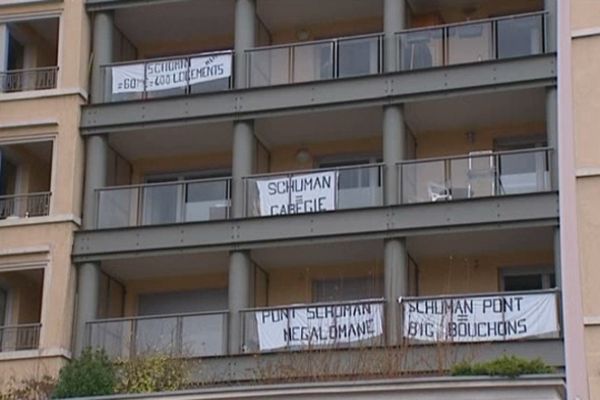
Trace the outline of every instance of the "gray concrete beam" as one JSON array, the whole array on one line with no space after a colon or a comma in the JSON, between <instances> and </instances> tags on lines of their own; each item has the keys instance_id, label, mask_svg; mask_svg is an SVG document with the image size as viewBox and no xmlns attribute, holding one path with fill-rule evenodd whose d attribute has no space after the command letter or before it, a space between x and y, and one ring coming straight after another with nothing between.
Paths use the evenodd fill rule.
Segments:
<instances>
[{"instance_id":1,"label":"gray concrete beam","mask_svg":"<svg viewBox=\"0 0 600 400\"><path fill-rule=\"evenodd\" d=\"M390 238L448 232L501 229L515 227L558 226L558 195L554 193L540 193L529 195L522 195L475 199L442 203L431 203L350 210L342 210L326 213L243 219L117 229L76 231L73 253L76 262L82 262L147 254L161 254L186 250L201 251L242 250L286 244L306 244L318 240L351 240L373 238Z\"/></svg>"},{"instance_id":2,"label":"gray concrete beam","mask_svg":"<svg viewBox=\"0 0 600 400\"><path fill-rule=\"evenodd\" d=\"M386 74L363 77L230 91L217 93L152 100L88 105L83 107L81 125L82 135L122 131L158 126L172 126L228 120L238 120L348 107L398 104L415 101L522 88L556 86L556 56L551 54L537 56L407 72Z\"/></svg>"}]
</instances>

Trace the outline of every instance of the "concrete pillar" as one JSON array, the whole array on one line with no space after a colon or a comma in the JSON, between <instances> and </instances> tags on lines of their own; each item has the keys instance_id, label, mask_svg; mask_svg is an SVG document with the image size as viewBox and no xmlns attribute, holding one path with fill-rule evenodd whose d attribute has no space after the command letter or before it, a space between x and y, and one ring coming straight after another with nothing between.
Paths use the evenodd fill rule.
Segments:
<instances>
[{"instance_id":1,"label":"concrete pillar","mask_svg":"<svg viewBox=\"0 0 600 400\"><path fill-rule=\"evenodd\" d=\"M398 298L408 294L408 258L405 238L393 238L384 241L384 270L386 309L386 341L388 345L398 345L401 340L401 334L400 309L398 305ZM397 163L405 158L406 152L406 134L404 118L404 110L402 105L384 106L383 113L383 158L386 169L385 174L385 205L391 205L398 204L399 184ZM405 0L384 0L384 21L385 43L384 50L385 72L392 72L396 70L397 52L395 33L405 28L406 13Z\"/></svg>"},{"instance_id":2,"label":"concrete pillar","mask_svg":"<svg viewBox=\"0 0 600 400\"><path fill-rule=\"evenodd\" d=\"M253 265L248 251L235 251L230 253L229 278L229 354L238 354L241 350L242 327L240 310L253 306L252 296L253 288ZM245 216L245 198L243 177L251 175L254 170L256 146L254 132L254 121L234 121L233 132L232 186L232 217L241 218ZM235 9L235 88L246 88L246 65L245 50L255 47L256 29L256 0L236 0Z\"/></svg>"},{"instance_id":3,"label":"concrete pillar","mask_svg":"<svg viewBox=\"0 0 600 400\"><path fill-rule=\"evenodd\" d=\"M235 88L245 88L247 79L246 68L246 62L245 51L254 47L256 39L256 0L236 0L235 9L235 54L236 58L235 63Z\"/></svg>"},{"instance_id":4,"label":"concrete pillar","mask_svg":"<svg viewBox=\"0 0 600 400\"><path fill-rule=\"evenodd\" d=\"M85 176L83 214L83 229L92 229L96 227L96 206L95 189L106 186L107 157L108 147L106 135L90 136L86 142ZM79 266L78 271L77 301L75 343L75 353L80 354L84 347L85 343L86 322L96 318L98 305L98 291L100 275L100 263L84 263Z\"/></svg>"},{"instance_id":5,"label":"concrete pillar","mask_svg":"<svg viewBox=\"0 0 600 400\"><path fill-rule=\"evenodd\" d=\"M106 135L98 135L87 138L86 143L85 176L83 212L83 229L92 229L96 227L96 205L95 190L106 185L107 158L108 152L108 140ZM85 345L86 322L96 318L98 306L98 291L100 276L100 263L86 263L79 266L78 275L75 345L75 353L80 354ZM93 30L93 57L92 78L90 87L92 104L103 102L104 98L105 78L100 66L112 62L113 44L113 21L112 14L108 12L100 12L95 15Z\"/></svg>"},{"instance_id":6,"label":"concrete pillar","mask_svg":"<svg viewBox=\"0 0 600 400\"><path fill-rule=\"evenodd\" d=\"M236 354L241 351L242 337L242 324L240 310L253 306L253 288L251 283L253 282L253 265L248 251L238 251L230 253L229 278L228 296L229 308L229 354Z\"/></svg>"},{"instance_id":7,"label":"concrete pillar","mask_svg":"<svg viewBox=\"0 0 600 400\"><path fill-rule=\"evenodd\" d=\"M8 61L9 36L8 24L0 24L0 72L7 71Z\"/></svg>"},{"instance_id":8,"label":"concrete pillar","mask_svg":"<svg viewBox=\"0 0 600 400\"><path fill-rule=\"evenodd\" d=\"M406 17L406 0L384 0L384 61L384 72L392 72L396 70L396 65L398 54L397 44L395 39L396 33L404 29L405 29Z\"/></svg>"},{"instance_id":9,"label":"concrete pillar","mask_svg":"<svg viewBox=\"0 0 600 400\"><path fill-rule=\"evenodd\" d=\"M398 298L409 295L408 263L408 259L405 238L386 240L384 246L384 265L386 309L386 319L385 323L386 329L386 343L389 345L396 345L401 343L401 310L398 304Z\"/></svg>"},{"instance_id":10,"label":"concrete pillar","mask_svg":"<svg viewBox=\"0 0 600 400\"><path fill-rule=\"evenodd\" d=\"M77 304L75 342L75 355L80 355L86 344L86 322L97 319L100 273L99 263L86 263L80 265L78 269L77 292Z\"/></svg>"},{"instance_id":11,"label":"concrete pillar","mask_svg":"<svg viewBox=\"0 0 600 400\"><path fill-rule=\"evenodd\" d=\"M254 135L254 120L243 121L235 122L233 128L233 144L232 167L232 216L235 218L241 218L245 216L245 191L243 177L253 174L253 171L255 162L256 142Z\"/></svg>"},{"instance_id":12,"label":"concrete pillar","mask_svg":"<svg viewBox=\"0 0 600 400\"><path fill-rule=\"evenodd\" d=\"M550 178L551 188L554 190L558 190L559 186L558 177L558 155L559 151L558 144L559 140L558 139L559 132L558 131L558 96L556 87L551 87L546 89L546 127L548 147L552 149L549 159L550 165Z\"/></svg>"},{"instance_id":13,"label":"concrete pillar","mask_svg":"<svg viewBox=\"0 0 600 400\"><path fill-rule=\"evenodd\" d=\"M113 13L104 11L96 14L94 18L93 29L93 36L92 51L93 55L92 64L92 75L90 87L91 93L91 99L92 103L99 103L103 102L105 98L106 80L101 66L113 62L113 38L114 30Z\"/></svg>"},{"instance_id":14,"label":"concrete pillar","mask_svg":"<svg viewBox=\"0 0 600 400\"><path fill-rule=\"evenodd\" d=\"M6 71L8 67L8 59L9 37L8 24L0 24L0 93L4 91L5 83L5 79L2 73Z\"/></svg>"},{"instance_id":15,"label":"concrete pillar","mask_svg":"<svg viewBox=\"0 0 600 400\"><path fill-rule=\"evenodd\" d=\"M544 9L547 13L546 20L546 52L556 52L557 50L557 0L544 0Z\"/></svg>"}]
</instances>

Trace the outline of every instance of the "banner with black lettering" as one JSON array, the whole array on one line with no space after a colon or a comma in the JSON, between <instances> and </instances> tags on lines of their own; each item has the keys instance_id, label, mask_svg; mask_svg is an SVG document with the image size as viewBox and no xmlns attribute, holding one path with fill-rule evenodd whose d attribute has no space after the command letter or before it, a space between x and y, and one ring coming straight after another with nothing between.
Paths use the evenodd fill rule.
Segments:
<instances>
[{"instance_id":1,"label":"banner with black lettering","mask_svg":"<svg viewBox=\"0 0 600 400\"><path fill-rule=\"evenodd\" d=\"M131 64L112 67L112 94L127 93L134 93L146 91L158 91L186 87L192 85L231 77L232 61L231 54L200 56L192 58L171 59L137 64Z\"/></svg>"},{"instance_id":2,"label":"banner with black lettering","mask_svg":"<svg viewBox=\"0 0 600 400\"><path fill-rule=\"evenodd\" d=\"M473 342L514 340L555 333L559 332L556 297L555 293L540 293L538 294L506 294L477 297L422 299L402 299L404 321L403 331L405 339L428 342Z\"/></svg>"},{"instance_id":3,"label":"banner with black lettering","mask_svg":"<svg viewBox=\"0 0 600 400\"><path fill-rule=\"evenodd\" d=\"M335 198L337 182L337 171L322 172L298 175L292 177L268 179L262 179L256 182L258 190L260 215L267 216L319 212L335 210Z\"/></svg>"},{"instance_id":4,"label":"banner with black lettering","mask_svg":"<svg viewBox=\"0 0 600 400\"><path fill-rule=\"evenodd\" d=\"M353 343L367 340L382 336L383 332L382 316L383 312L383 305L376 303L366 303L362 304L354 304L319 306L308 306L303 308L276 309L255 312L260 350L265 351L289 347L294 348L305 348Z\"/></svg>"}]
</instances>

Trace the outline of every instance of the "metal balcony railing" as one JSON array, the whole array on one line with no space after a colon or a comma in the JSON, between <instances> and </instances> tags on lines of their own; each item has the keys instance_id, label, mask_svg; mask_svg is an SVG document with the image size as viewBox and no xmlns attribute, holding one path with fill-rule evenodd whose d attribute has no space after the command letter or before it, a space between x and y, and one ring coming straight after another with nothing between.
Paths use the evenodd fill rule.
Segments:
<instances>
[{"instance_id":1,"label":"metal balcony railing","mask_svg":"<svg viewBox=\"0 0 600 400\"><path fill-rule=\"evenodd\" d=\"M0 326L0 351L5 352L24 350L31 350L39 348L39 341L41 324L37 323L38 324L26 324L10 326Z\"/></svg>"},{"instance_id":2,"label":"metal balcony railing","mask_svg":"<svg viewBox=\"0 0 600 400\"><path fill-rule=\"evenodd\" d=\"M381 73L383 68L382 49L383 37L381 33L347 37L256 48L246 51L247 69L247 81L249 87L256 87L295 83L376 74Z\"/></svg>"},{"instance_id":3,"label":"metal balcony railing","mask_svg":"<svg viewBox=\"0 0 600 400\"><path fill-rule=\"evenodd\" d=\"M233 84L233 51L220 51L215 52L115 63L101 66L105 83L104 90L104 102L114 102L132 100L141 100L221 91L231 89Z\"/></svg>"},{"instance_id":4,"label":"metal balcony railing","mask_svg":"<svg viewBox=\"0 0 600 400\"><path fill-rule=\"evenodd\" d=\"M49 215L51 192L41 192L39 193L33 193L10 195L0 196L0 219L15 218L23 218L43 216Z\"/></svg>"},{"instance_id":5,"label":"metal balcony railing","mask_svg":"<svg viewBox=\"0 0 600 400\"><path fill-rule=\"evenodd\" d=\"M402 71L509 58L527 56L545 53L547 49L546 28L546 12L535 12L483 20L473 21L437 26L405 30L396 34L397 63L398 69Z\"/></svg>"},{"instance_id":6,"label":"metal balcony railing","mask_svg":"<svg viewBox=\"0 0 600 400\"><path fill-rule=\"evenodd\" d=\"M97 228L109 228L138 226L228 219L230 214L231 178L215 178L213 179L191 180L172 182L110 187L96 190L97 218Z\"/></svg>"},{"instance_id":7,"label":"metal balcony railing","mask_svg":"<svg viewBox=\"0 0 600 400\"><path fill-rule=\"evenodd\" d=\"M552 190L551 177L551 149L547 148L532 149L501 152L481 151L462 156L422 159L407 161L398 164L400 183L400 200L401 204L444 201L525 193L545 192Z\"/></svg>"},{"instance_id":8,"label":"metal balcony railing","mask_svg":"<svg viewBox=\"0 0 600 400\"><path fill-rule=\"evenodd\" d=\"M330 349L368 348L385 346L386 308L392 306L398 314L403 344L462 343L483 343L561 338L562 329L558 288L529 291L405 297L390 305L382 298L243 309L235 318L241 318L241 353L255 353ZM203 357L228 355L229 311L208 312L107 319L86 322L86 347L104 349L110 357L124 359L144 354L159 353L182 357Z\"/></svg>"},{"instance_id":9,"label":"metal balcony railing","mask_svg":"<svg viewBox=\"0 0 600 400\"><path fill-rule=\"evenodd\" d=\"M123 359L144 354L159 353L182 357L197 357L223 355L227 353L228 345L228 311L223 311L196 313L107 319L88 322L86 326L86 347L104 349L109 357Z\"/></svg>"},{"instance_id":10,"label":"metal balcony railing","mask_svg":"<svg viewBox=\"0 0 600 400\"><path fill-rule=\"evenodd\" d=\"M368 165L341 167L330 169L325 169L298 171L286 173L274 173L250 176L244 178L246 206L246 216L267 216L308 213L356 208L373 207L383 205L383 190L383 164L366 164Z\"/></svg>"},{"instance_id":11,"label":"metal balcony railing","mask_svg":"<svg viewBox=\"0 0 600 400\"><path fill-rule=\"evenodd\" d=\"M26 91L52 89L56 88L57 82L58 68L56 65L51 67L45 67L29 69L14 70L4 71L5 72L0 71L0 91L5 93Z\"/></svg>"}]
</instances>

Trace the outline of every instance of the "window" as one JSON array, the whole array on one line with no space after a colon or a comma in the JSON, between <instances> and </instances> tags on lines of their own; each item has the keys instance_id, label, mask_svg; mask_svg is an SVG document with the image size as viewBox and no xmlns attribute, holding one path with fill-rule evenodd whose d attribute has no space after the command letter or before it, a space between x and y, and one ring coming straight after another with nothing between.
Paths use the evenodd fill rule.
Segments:
<instances>
[{"instance_id":1,"label":"window","mask_svg":"<svg viewBox=\"0 0 600 400\"><path fill-rule=\"evenodd\" d=\"M162 224L189 221L202 221L226 218L229 206L230 189L228 179L192 182L190 181L217 178L225 178L230 176L230 171L220 171L210 171L202 173L194 173L167 175L151 177L146 178L146 183L159 185L152 185L145 188L143 198L144 203L143 214L143 224ZM174 184L178 182L182 184Z\"/></svg>"},{"instance_id":2,"label":"window","mask_svg":"<svg viewBox=\"0 0 600 400\"><path fill-rule=\"evenodd\" d=\"M334 302L351 301L364 299L383 298L383 277L360 277L358 278L344 278L321 280L317 280L313 281L313 290L312 292L313 302Z\"/></svg>"},{"instance_id":3,"label":"window","mask_svg":"<svg viewBox=\"0 0 600 400\"><path fill-rule=\"evenodd\" d=\"M501 291L524 291L550 289L556 287L556 283L555 274L551 267L542 267L538 268L505 268L501 270Z\"/></svg>"},{"instance_id":4,"label":"window","mask_svg":"<svg viewBox=\"0 0 600 400\"><path fill-rule=\"evenodd\" d=\"M337 209L368 207L380 205L382 200L382 179L380 167L376 165L370 166L368 165L380 162L381 158L364 156L366 157L332 157L320 159L319 168L326 169L331 169L343 167L339 172L337 178ZM355 165L357 168L350 168Z\"/></svg>"}]
</instances>

